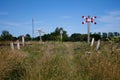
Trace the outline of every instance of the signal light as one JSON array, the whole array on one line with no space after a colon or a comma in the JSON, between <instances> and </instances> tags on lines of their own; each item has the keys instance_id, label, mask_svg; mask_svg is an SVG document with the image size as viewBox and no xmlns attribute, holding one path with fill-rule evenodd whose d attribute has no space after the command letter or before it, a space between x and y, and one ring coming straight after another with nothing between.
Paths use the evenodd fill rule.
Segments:
<instances>
[{"instance_id":1,"label":"signal light","mask_svg":"<svg viewBox=\"0 0 120 80\"><path fill-rule=\"evenodd\" d=\"M84 16L81 17L84 18Z\"/></svg>"},{"instance_id":2,"label":"signal light","mask_svg":"<svg viewBox=\"0 0 120 80\"><path fill-rule=\"evenodd\" d=\"M82 24L88 23L92 22L91 23L97 24L98 23L94 22L94 18L95 20L96 16L91 17L89 16L87 17L83 16L81 17L85 19L84 23L83 21Z\"/></svg>"},{"instance_id":3,"label":"signal light","mask_svg":"<svg viewBox=\"0 0 120 80\"><path fill-rule=\"evenodd\" d=\"M91 21L93 21L93 18L91 18Z\"/></svg>"},{"instance_id":4,"label":"signal light","mask_svg":"<svg viewBox=\"0 0 120 80\"><path fill-rule=\"evenodd\" d=\"M84 22L81 23L84 24Z\"/></svg>"},{"instance_id":5,"label":"signal light","mask_svg":"<svg viewBox=\"0 0 120 80\"><path fill-rule=\"evenodd\" d=\"M96 18L96 16L93 17Z\"/></svg>"},{"instance_id":6,"label":"signal light","mask_svg":"<svg viewBox=\"0 0 120 80\"><path fill-rule=\"evenodd\" d=\"M86 18L86 22L88 22L88 18Z\"/></svg>"},{"instance_id":7,"label":"signal light","mask_svg":"<svg viewBox=\"0 0 120 80\"><path fill-rule=\"evenodd\" d=\"M96 22L93 23L96 24Z\"/></svg>"},{"instance_id":8,"label":"signal light","mask_svg":"<svg viewBox=\"0 0 120 80\"><path fill-rule=\"evenodd\" d=\"M91 18L91 23L93 23L93 18Z\"/></svg>"}]
</instances>

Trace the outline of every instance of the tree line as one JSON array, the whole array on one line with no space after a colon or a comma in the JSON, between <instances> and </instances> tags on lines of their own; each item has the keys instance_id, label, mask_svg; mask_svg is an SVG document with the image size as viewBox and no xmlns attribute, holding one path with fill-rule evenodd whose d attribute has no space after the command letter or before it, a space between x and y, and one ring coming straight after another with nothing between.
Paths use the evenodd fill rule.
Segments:
<instances>
[{"instance_id":1,"label":"tree line","mask_svg":"<svg viewBox=\"0 0 120 80\"><path fill-rule=\"evenodd\" d=\"M42 40L45 41L60 41L60 30L64 31L63 32L63 41L70 41L74 42L79 41L87 41L87 34L74 33L70 36L68 36L67 31L60 27L60 28L57 27L54 31L48 34L44 34L42 37ZM93 37L96 41L100 39L100 40L105 41L109 41L110 40L118 42L120 42L120 33L118 32L107 32L109 33L103 32L104 33L99 32L97 33L90 33L91 40ZM17 37L14 36L7 31L6 30L2 31L2 32L0 36L0 41L12 41L21 40L22 36L23 35L21 35ZM27 41L31 41L31 40L35 41L39 41L40 40L40 36L38 36L34 38L31 37L30 34L26 34L25 36L25 40Z\"/></svg>"}]
</instances>

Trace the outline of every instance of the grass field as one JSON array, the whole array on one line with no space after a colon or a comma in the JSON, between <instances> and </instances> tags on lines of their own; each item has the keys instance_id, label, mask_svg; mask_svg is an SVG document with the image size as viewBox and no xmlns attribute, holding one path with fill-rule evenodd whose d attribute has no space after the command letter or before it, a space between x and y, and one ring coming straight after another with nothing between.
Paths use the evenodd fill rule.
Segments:
<instances>
[{"instance_id":1,"label":"grass field","mask_svg":"<svg viewBox=\"0 0 120 80\"><path fill-rule=\"evenodd\" d=\"M12 50L8 47L10 46L1 47L0 50L0 80L120 80L120 43L101 42L101 46L99 50L97 52L96 49L96 45L95 45L92 47L90 47L87 43L83 42L47 42L40 44L37 42L35 42L30 45L27 45L23 47L22 46L20 50L14 49L16 50Z\"/></svg>"}]
</instances>

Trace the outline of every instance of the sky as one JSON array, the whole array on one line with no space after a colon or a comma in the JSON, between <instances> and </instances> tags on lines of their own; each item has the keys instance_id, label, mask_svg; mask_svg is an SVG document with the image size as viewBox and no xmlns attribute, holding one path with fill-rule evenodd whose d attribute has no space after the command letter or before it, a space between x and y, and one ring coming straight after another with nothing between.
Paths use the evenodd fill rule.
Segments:
<instances>
[{"instance_id":1,"label":"sky","mask_svg":"<svg viewBox=\"0 0 120 80\"><path fill-rule=\"evenodd\" d=\"M34 20L34 36L38 36L38 34L37 30L41 29L43 31L47 34L52 32L54 31L56 27L61 27L65 30L66 30L68 35L75 33L87 34L87 26L86 22L83 26L82 22L85 20L81 18L83 17L81 16L89 16L94 17L92 16L97 16L97 18L93 20L97 23L96 25L92 23L90 25L90 32L94 33L95 32L120 32L120 0L0 0L0 32L1 34L3 30L7 30L8 31L14 36L24 35L29 34L32 36L32 17Z\"/></svg>"}]
</instances>

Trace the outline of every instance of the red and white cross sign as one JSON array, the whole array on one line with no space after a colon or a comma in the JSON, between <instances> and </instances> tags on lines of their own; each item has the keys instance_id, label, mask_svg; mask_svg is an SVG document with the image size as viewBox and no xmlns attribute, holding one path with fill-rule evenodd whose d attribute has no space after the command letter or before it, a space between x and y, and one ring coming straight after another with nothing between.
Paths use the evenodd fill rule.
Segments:
<instances>
[{"instance_id":1,"label":"red and white cross sign","mask_svg":"<svg viewBox=\"0 0 120 80\"><path fill-rule=\"evenodd\" d=\"M94 22L94 19L97 17L95 16L91 18L90 17L89 15L88 17L82 16L83 19L85 19L85 21L81 23L84 24L90 22L96 24L96 22Z\"/></svg>"}]
</instances>

